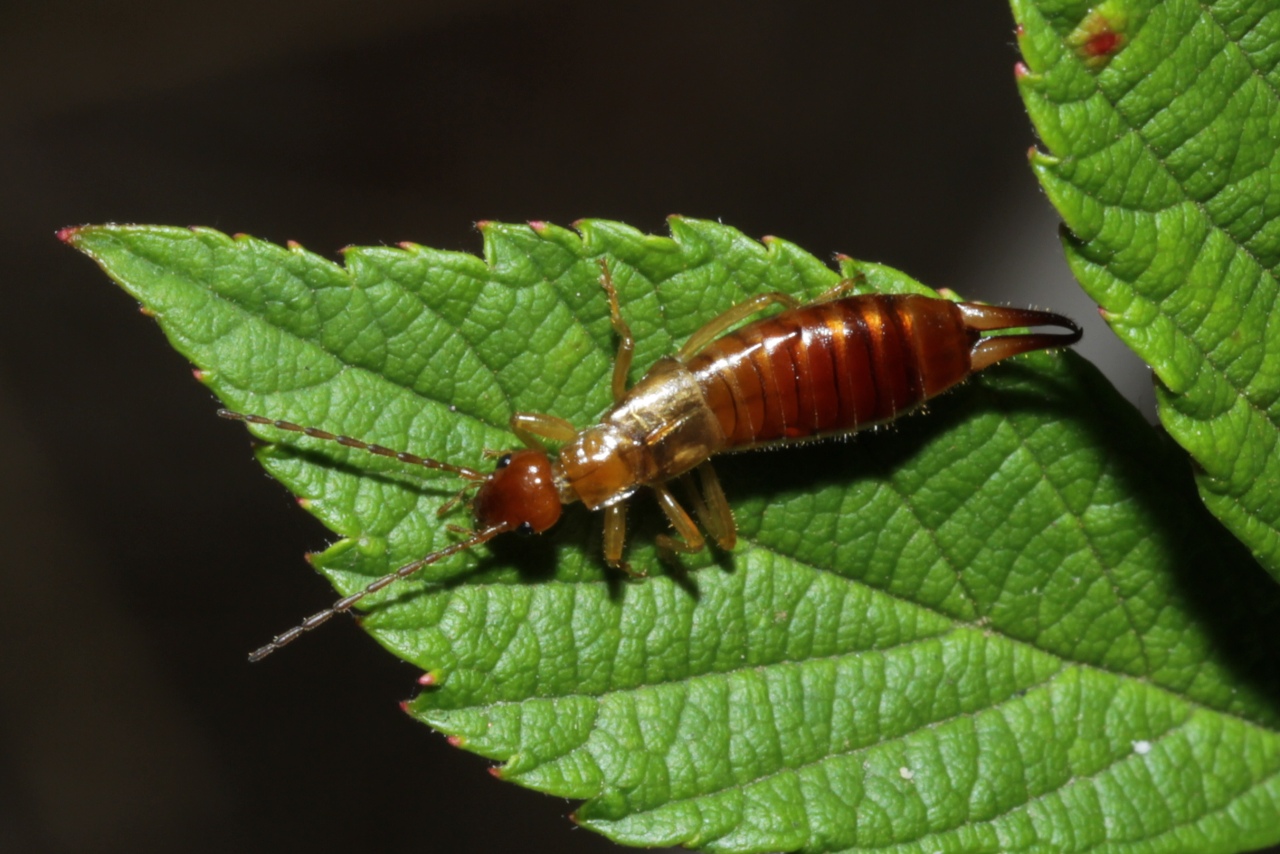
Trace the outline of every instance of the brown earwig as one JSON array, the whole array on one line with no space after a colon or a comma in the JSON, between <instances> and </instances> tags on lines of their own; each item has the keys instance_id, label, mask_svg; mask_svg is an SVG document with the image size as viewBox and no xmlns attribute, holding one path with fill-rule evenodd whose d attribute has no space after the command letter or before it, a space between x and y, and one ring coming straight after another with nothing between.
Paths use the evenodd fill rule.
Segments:
<instances>
[{"instance_id":1,"label":"brown earwig","mask_svg":"<svg viewBox=\"0 0 1280 854\"><path fill-rule=\"evenodd\" d=\"M660 359L633 388L626 388L635 341L622 315L607 264L601 261L602 281L619 343L612 376L613 405L597 423L580 430L566 420L547 414L516 412L509 425L527 448L504 454L489 474L280 420L219 410L220 416L296 432L456 475L478 489L470 503L478 528L464 540L405 565L307 619L249 655L255 662L380 590L426 566L507 532L542 533L556 524L565 505L577 502L604 513L604 559L608 565L631 572L623 561L626 501L642 486L652 490L676 535L657 537L658 550L667 558L704 549L705 539L699 526L668 489L670 481L683 481L701 528L725 550L735 547L737 526L710 460L716 454L844 435L900 416L992 364L1018 354L1076 343L1082 332L1073 321L1056 313L949 301L917 295L844 295L855 282L844 281L809 305L783 293L764 293L734 307L696 331L674 356ZM1069 331L982 337L982 332L1041 325ZM783 312L728 331L773 304L782 305ZM539 439L563 443L553 460Z\"/></svg>"}]
</instances>

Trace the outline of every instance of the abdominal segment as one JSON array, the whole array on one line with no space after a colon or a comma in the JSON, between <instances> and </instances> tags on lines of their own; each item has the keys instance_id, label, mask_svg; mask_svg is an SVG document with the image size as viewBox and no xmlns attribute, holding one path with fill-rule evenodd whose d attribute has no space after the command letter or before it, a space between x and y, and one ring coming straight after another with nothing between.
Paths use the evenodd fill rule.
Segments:
<instances>
[{"instance_id":1,"label":"abdominal segment","mask_svg":"<svg viewBox=\"0 0 1280 854\"><path fill-rule=\"evenodd\" d=\"M970 371L969 352L977 333L966 329L959 311L948 301L905 295L871 295L845 298L789 310L719 338L687 361L732 449L846 433L892 419L965 378Z\"/></svg>"}]
</instances>

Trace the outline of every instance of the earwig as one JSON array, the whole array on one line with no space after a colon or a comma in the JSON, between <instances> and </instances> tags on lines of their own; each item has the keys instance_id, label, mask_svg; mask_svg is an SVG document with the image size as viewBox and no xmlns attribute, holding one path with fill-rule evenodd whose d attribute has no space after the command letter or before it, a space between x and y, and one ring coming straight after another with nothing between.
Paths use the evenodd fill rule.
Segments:
<instances>
[{"instance_id":1,"label":"earwig","mask_svg":"<svg viewBox=\"0 0 1280 854\"><path fill-rule=\"evenodd\" d=\"M613 405L597 423L580 430L561 417L520 411L511 416L510 429L527 447L503 454L490 474L284 421L220 410L220 416L296 432L456 475L477 490L470 502L477 528L466 539L404 565L286 631L248 656L256 662L378 591L424 567L508 532L543 533L556 524L565 505L581 501L588 509L604 511L603 558L610 567L632 572L623 560L626 503L642 486L652 491L675 533L655 539L660 553L667 560L705 548L703 531L725 551L736 545L736 523L710 460L716 454L841 436L897 418L994 363L1019 354L1074 344L1083 334L1072 320L1051 312L962 303L916 295L845 295L855 282L844 281L809 305L780 292L761 294L726 311L695 332L673 356L659 359L633 388L626 388L635 341L622 314L606 261L601 261L601 284L607 295L612 326L619 340L612 376ZM1040 326L1058 327L1066 332L982 336L982 332ZM678 480L686 487L697 522L672 494L669 485ZM774 304L784 308L780 313L733 328ZM555 460L545 450L542 439L562 443Z\"/></svg>"}]
</instances>

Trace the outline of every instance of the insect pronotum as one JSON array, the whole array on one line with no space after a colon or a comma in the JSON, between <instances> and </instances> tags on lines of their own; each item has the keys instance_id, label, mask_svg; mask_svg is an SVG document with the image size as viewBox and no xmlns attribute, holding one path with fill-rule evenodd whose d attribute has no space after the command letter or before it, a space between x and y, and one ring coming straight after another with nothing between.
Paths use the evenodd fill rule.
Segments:
<instances>
[{"instance_id":1,"label":"insect pronotum","mask_svg":"<svg viewBox=\"0 0 1280 854\"><path fill-rule=\"evenodd\" d=\"M1079 340L1082 331L1072 320L1051 312L954 302L916 295L845 295L854 283L848 279L807 305L784 293L763 293L735 306L697 330L674 355L658 360L635 386L626 388L635 341L622 315L607 263L601 260L602 281L619 344L612 374L613 405L596 423L582 429L550 414L516 412L509 426L526 447L503 454L490 474L281 420L220 410L221 416L303 434L457 475L476 491L470 502L477 527L461 541L398 568L281 634L248 656L256 662L374 593L442 559L481 544L505 532L542 533L557 523L564 505L579 502L603 513L605 563L630 572L623 560L626 502L642 486L652 491L676 534L657 537L659 552L668 559L705 548L704 532L726 551L736 544L736 522L709 459L721 453L839 436L894 419L1001 359L1032 351L1069 345ZM982 336L987 331L1040 326L1058 327L1066 332ZM673 495L668 484L681 480L701 528ZM783 312L732 328L772 305L782 305ZM540 439L563 443L553 460Z\"/></svg>"}]
</instances>

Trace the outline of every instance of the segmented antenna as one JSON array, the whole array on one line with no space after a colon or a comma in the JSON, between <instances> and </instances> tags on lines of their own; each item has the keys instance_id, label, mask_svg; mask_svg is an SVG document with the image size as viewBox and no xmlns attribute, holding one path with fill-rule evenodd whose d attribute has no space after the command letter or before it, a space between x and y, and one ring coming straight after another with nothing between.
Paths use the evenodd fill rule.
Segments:
<instances>
[{"instance_id":1,"label":"segmented antenna","mask_svg":"<svg viewBox=\"0 0 1280 854\"><path fill-rule=\"evenodd\" d=\"M246 414L219 408L216 414L225 419L269 426L283 430L301 433L309 437L336 442L341 445L358 449L380 456L392 458L405 463L417 465L430 469L450 472L471 481L484 481L487 475L467 467L459 466L370 443L351 437L333 433L318 428L252 414Z\"/></svg>"},{"instance_id":2,"label":"segmented antenna","mask_svg":"<svg viewBox=\"0 0 1280 854\"><path fill-rule=\"evenodd\" d=\"M510 529L508 525L498 525L480 532L467 539L404 565L372 582L361 590L337 601L329 608L312 615L299 624L277 636L271 642L248 654L249 662L256 662L308 632L322 625L337 614L348 611L361 600L397 581L408 577L428 565L481 544ZM472 482L485 481L487 476L476 470L392 449L347 436L283 420L219 409L217 414L225 419L269 426L282 430L300 433L309 437L330 441L376 455L395 459L401 462L452 473ZM456 497L446 507L458 502Z\"/></svg>"},{"instance_id":3,"label":"segmented antenna","mask_svg":"<svg viewBox=\"0 0 1280 854\"><path fill-rule=\"evenodd\" d=\"M455 554L481 544L510 529L508 525L500 525L485 530L462 542L457 543L402 566L394 571L375 580L361 590L335 602L332 606L309 617L299 624L277 636L269 643L250 653L247 659L251 662L258 662L273 652L292 642L302 635L320 626L337 614L348 611L365 597L380 590L397 581L408 577L428 565Z\"/></svg>"}]
</instances>

